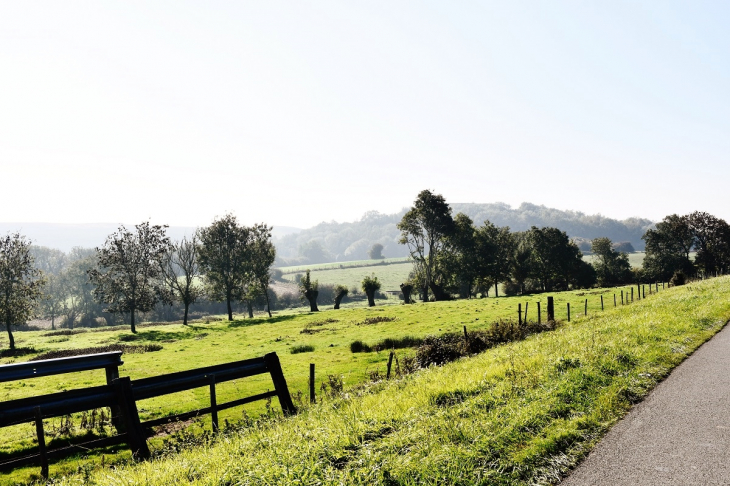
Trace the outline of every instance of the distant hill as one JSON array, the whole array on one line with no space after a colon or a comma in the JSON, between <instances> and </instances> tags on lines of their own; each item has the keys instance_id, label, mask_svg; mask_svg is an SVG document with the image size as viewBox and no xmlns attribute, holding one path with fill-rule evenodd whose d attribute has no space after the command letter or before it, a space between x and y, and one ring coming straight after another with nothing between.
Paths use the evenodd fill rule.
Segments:
<instances>
[{"instance_id":1,"label":"distant hill","mask_svg":"<svg viewBox=\"0 0 730 486\"><path fill-rule=\"evenodd\" d=\"M103 245L107 237L119 228L119 224L106 223L78 224L32 223L0 223L0 235L17 231L31 240L33 244L57 249L67 252L74 247L94 248ZM167 230L168 236L174 240L178 240L185 236L190 236L196 231L195 227L170 226ZM273 228L272 234L275 238L298 233L302 229L293 227L282 226ZM124 225L128 228L133 228L134 225Z\"/></svg>"},{"instance_id":2,"label":"distant hill","mask_svg":"<svg viewBox=\"0 0 730 486\"><path fill-rule=\"evenodd\" d=\"M275 239L279 265L368 259L368 250L376 243L382 244L384 257L400 257L408 254L405 246L398 244L400 233L396 226L408 209L404 208L400 212L388 215L369 211L359 221L345 223L323 222L311 228ZM652 220L641 218L631 218L621 221L599 215L587 215L578 211L565 211L525 202L515 209L504 203L479 204L473 203L451 203L454 215L461 212L467 215L479 226L487 220L499 226L508 226L514 231L528 230L531 226L544 227L556 227L566 232L569 236L583 242L584 250L587 241L599 237L607 237L616 242L629 241L636 250L643 250L644 243L641 237L653 224Z\"/></svg>"}]
</instances>

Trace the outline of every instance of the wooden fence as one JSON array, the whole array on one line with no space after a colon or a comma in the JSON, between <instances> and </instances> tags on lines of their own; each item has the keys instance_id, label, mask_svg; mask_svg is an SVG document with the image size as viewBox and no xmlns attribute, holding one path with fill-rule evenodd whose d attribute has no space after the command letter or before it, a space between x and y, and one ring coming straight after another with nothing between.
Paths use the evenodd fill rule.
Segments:
<instances>
[{"instance_id":1,"label":"wooden fence","mask_svg":"<svg viewBox=\"0 0 730 486\"><path fill-rule=\"evenodd\" d=\"M104 385L8 401L0 403L0 428L23 423L35 422L39 452L10 459L0 463L0 469L6 470L33 464L40 464L42 477L48 478L48 460L68 456L81 451L118 444L127 444L135 456L141 458L149 457L150 453L146 440L151 427L176 420L184 420L200 415L211 414L214 430L218 429L218 411L271 397L277 397L286 416L296 412L276 353L270 353L262 357L135 380L125 377L110 376L109 368L122 364L120 357L122 352L118 352L0 366L0 381L50 375L106 367L109 382ZM118 433L112 436L104 437L58 449L47 450L43 425L43 418L57 417L105 407L109 407L117 417L113 423ZM210 392L210 406L195 410L162 418L140 422L136 401L161 396L208 385ZM216 400L215 387L217 383L258 375L270 373L275 390L218 404Z\"/></svg>"}]
</instances>

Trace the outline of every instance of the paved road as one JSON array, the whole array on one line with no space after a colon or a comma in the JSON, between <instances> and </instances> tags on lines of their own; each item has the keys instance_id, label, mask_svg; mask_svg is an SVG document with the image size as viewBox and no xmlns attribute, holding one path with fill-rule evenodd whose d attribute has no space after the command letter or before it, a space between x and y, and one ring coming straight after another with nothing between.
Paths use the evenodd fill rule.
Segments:
<instances>
[{"instance_id":1,"label":"paved road","mask_svg":"<svg viewBox=\"0 0 730 486\"><path fill-rule=\"evenodd\" d=\"M560 486L629 485L730 485L730 325L726 327L678 367L641 403L632 409L627 416L613 428L579 467L562 482Z\"/></svg>"}]
</instances>

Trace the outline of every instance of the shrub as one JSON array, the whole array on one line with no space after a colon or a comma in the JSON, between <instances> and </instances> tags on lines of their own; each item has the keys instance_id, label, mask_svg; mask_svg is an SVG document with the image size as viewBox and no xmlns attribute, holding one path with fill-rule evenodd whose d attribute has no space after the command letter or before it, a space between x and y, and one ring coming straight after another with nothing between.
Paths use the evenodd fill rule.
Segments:
<instances>
[{"instance_id":1,"label":"shrub","mask_svg":"<svg viewBox=\"0 0 730 486\"><path fill-rule=\"evenodd\" d=\"M372 351L372 348L361 340L356 340L351 343L350 348L351 352L353 353L368 352Z\"/></svg>"},{"instance_id":2,"label":"shrub","mask_svg":"<svg viewBox=\"0 0 730 486\"><path fill-rule=\"evenodd\" d=\"M673 275L669 283L673 286L680 286L685 284L686 283L686 279L685 274L681 271L676 271Z\"/></svg>"},{"instance_id":3,"label":"shrub","mask_svg":"<svg viewBox=\"0 0 730 486\"><path fill-rule=\"evenodd\" d=\"M295 354L309 352L313 352L315 348L314 347L313 345L296 345L298 346L293 346L290 350L290 354Z\"/></svg>"}]
</instances>

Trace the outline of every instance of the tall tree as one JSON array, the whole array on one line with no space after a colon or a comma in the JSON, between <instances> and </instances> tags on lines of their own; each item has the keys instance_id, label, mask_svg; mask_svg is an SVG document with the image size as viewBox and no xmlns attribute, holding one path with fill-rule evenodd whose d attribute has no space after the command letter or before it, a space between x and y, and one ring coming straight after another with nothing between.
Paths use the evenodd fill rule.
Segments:
<instances>
[{"instance_id":1,"label":"tall tree","mask_svg":"<svg viewBox=\"0 0 730 486\"><path fill-rule=\"evenodd\" d=\"M570 240L565 232L552 227L538 228L533 226L529 231L535 265L535 274L541 285L543 291L549 291L558 288L566 289L580 277L581 286L587 286L585 275L590 270L582 259L582 254L575 243Z\"/></svg>"},{"instance_id":2,"label":"tall tree","mask_svg":"<svg viewBox=\"0 0 730 486\"><path fill-rule=\"evenodd\" d=\"M598 284L603 287L627 283L631 282L632 277L631 268L629 263L627 254L614 249L611 240L606 237L592 239L591 250L596 259L593 264L597 276Z\"/></svg>"},{"instance_id":3,"label":"tall tree","mask_svg":"<svg viewBox=\"0 0 730 486\"><path fill-rule=\"evenodd\" d=\"M365 276L361 283L361 288L366 294L368 300L368 304L370 307L375 306L375 293L380 290L381 284L378 280L374 274L370 276Z\"/></svg>"},{"instance_id":4,"label":"tall tree","mask_svg":"<svg viewBox=\"0 0 730 486\"><path fill-rule=\"evenodd\" d=\"M307 269L306 274L299 282L299 288L303 298L309 302L311 312L317 312L319 311L317 303L317 299L319 294L319 289L318 280L311 280L309 268Z\"/></svg>"},{"instance_id":5,"label":"tall tree","mask_svg":"<svg viewBox=\"0 0 730 486\"><path fill-rule=\"evenodd\" d=\"M198 234L201 244L199 250L199 262L210 297L215 300L227 302L228 321L233 320L232 303L237 300L242 300L246 292L246 286L250 280L249 271L251 231L246 227L238 224L237 218L233 214L228 214L221 219L217 219L208 227L199 230Z\"/></svg>"},{"instance_id":6,"label":"tall tree","mask_svg":"<svg viewBox=\"0 0 730 486\"><path fill-rule=\"evenodd\" d=\"M15 343L12 331L12 326L24 323L34 315L42 295L42 288L45 282L42 272L34 266L34 261L30 251L31 242L17 232L0 238L0 317L6 328L8 335L10 349L15 349Z\"/></svg>"},{"instance_id":7,"label":"tall tree","mask_svg":"<svg viewBox=\"0 0 730 486\"><path fill-rule=\"evenodd\" d=\"M190 305L198 299L201 293L201 289L195 285L195 279L200 276L198 257L198 245L197 234L189 240L185 237L181 240L172 244L161 260L161 274L164 284L164 288L168 290L166 301L170 303L176 301L182 302L184 308L183 324L187 325Z\"/></svg>"},{"instance_id":8,"label":"tall tree","mask_svg":"<svg viewBox=\"0 0 730 486\"><path fill-rule=\"evenodd\" d=\"M686 217L694 239L694 247L696 251L695 266L703 273L708 276L719 272L725 272L730 266L730 226L723 220L707 213L695 211Z\"/></svg>"},{"instance_id":9,"label":"tall tree","mask_svg":"<svg viewBox=\"0 0 730 486\"><path fill-rule=\"evenodd\" d=\"M657 223L655 229L649 229L642 237L646 243L645 248L646 255L642 265L645 274L651 280L668 281L676 271L691 277L694 273L694 267L690 258L690 254L695 242L693 232L687 216L672 214L664 218L661 222Z\"/></svg>"},{"instance_id":10,"label":"tall tree","mask_svg":"<svg viewBox=\"0 0 730 486\"><path fill-rule=\"evenodd\" d=\"M166 226L151 225L148 221L135 226L135 232L127 230L123 225L114 233L108 237L103 247L96 249L98 266L88 272L89 278L96 287L93 292L97 301L107 304L107 311L114 313L130 313L131 332L136 333L135 320L135 313L151 311L158 300L161 292L160 284L161 278L161 260L169 249L170 242L165 233Z\"/></svg>"},{"instance_id":11,"label":"tall tree","mask_svg":"<svg viewBox=\"0 0 730 486\"><path fill-rule=\"evenodd\" d=\"M419 194L412 207L403 217L396 227L402 232L398 243L407 245L417 274L423 274L421 283L423 300L428 301L428 290L433 287L436 273L439 253L446 243L446 238L453 230L454 224L451 214L451 209L443 197L428 190L423 190ZM434 295L437 300L440 296Z\"/></svg>"},{"instance_id":12,"label":"tall tree","mask_svg":"<svg viewBox=\"0 0 730 486\"><path fill-rule=\"evenodd\" d=\"M44 316L51 318L51 327L55 330L55 320L61 312L62 308L67 296L67 291L62 281L61 274L64 269L67 260L64 252L56 249L40 246L32 245L30 251L34 261L34 265L46 276L46 283L43 289L43 296L41 302L41 306Z\"/></svg>"},{"instance_id":13,"label":"tall tree","mask_svg":"<svg viewBox=\"0 0 730 486\"><path fill-rule=\"evenodd\" d=\"M266 306L269 317L272 317L270 305L268 288L271 280L271 269L276 257L276 250L271 240L271 234L272 228L262 223L254 225L251 230L250 274L254 284L255 294L263 295L266 301Z\"/></svg>"}]
</instances>

